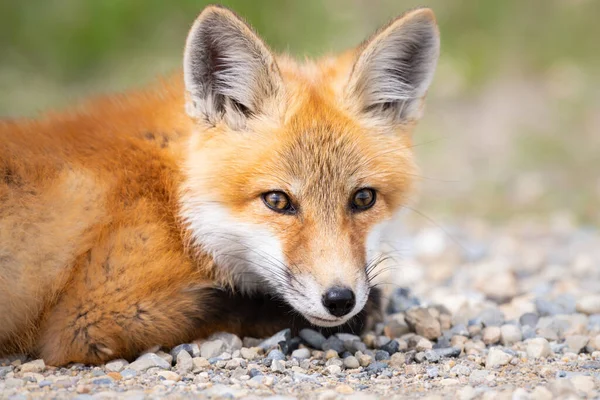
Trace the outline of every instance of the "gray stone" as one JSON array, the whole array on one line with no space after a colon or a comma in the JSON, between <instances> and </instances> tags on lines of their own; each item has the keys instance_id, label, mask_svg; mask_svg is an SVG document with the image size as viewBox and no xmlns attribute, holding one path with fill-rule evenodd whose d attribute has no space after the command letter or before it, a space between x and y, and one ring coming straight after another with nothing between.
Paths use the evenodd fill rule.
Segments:
<instances>
[{"instance_id":1,"label":"gray stone","mask_svg":"<svg viewBox=\"0 0 600 400\"><path fill-rule=\"evenodd\" d=\"M287 342L291 340L291 329L284 329L267 339L262 341L257 347L261 347L264 351L277 347L280 342Z\"/></svg>"},{"instance_id":2,"label":"gray stone","mask_svg":"<svg viewBox=\"0 0 600 400\"><path fill-rule=\"evenodd\" d=\"M137 371L136 371L132 369L125 369L120 372L121 375L124 380L131 379L137 376Z\"/></svg>"},{"instance_id":3,"label":"gray stone","mask_svg":"<svg viewBox=\"0 0 600 400\"><path fill-rule=\"evenodd\" d=\"M381 350L377 350L375 353L375 358L377 361L388 360L390 359L390 355L387 351Z\"/></svg>"},{"instance_id":4,"label":"gray stone","mask_svg":"<svg viewBox=\"0 0 600 400\"><path fill-rule=\"evenodd\" d=\"M575 298L570 295L562 295L552 300L548 300L544 298L537 298L535 301L536 308L538 313L542 316L551 316L563 314L571 314L575 312L576 306Z\"/></svg>"},{"instance_id":5,"label":"gray stone","mask_svg":"<svg viewBox=\"0 0 600 400\"><path fill-rule=\"evenodd\" d=\"M292 358L295 358L301 360L307 359L311 357L311 353L309 349L305 348L299 348L301 349L294 350L291 355Z\"/></svg>"},{"instance_id":6,"label":"gray stone","mask_svg":"<svg viewBox=\"0 0 600 400\"><path fill-rule=\"evenodd\" d=\"M390 314L405 312L408 309L420 306L421 303L419 299L410 293L410 289L406 288L399 288L394 290L390 296L390 299L387 306L387 313Z\"/></svg>"},{"instance_id":7,"label":"gray stone","mask_svg":"<svg viewBox=\"0 0 600 400\"><path fill-rule=\"evenodd\" d=\"M345 347L343 341L342 341L338 338L337 337L332 335L323 343L322 348L323 351L331 350L335 350L338 354L342 354L345 350Z\"/></svg>"},{"instance_id":8,"label":"gray stone","mask_svg":"<svg viewBox=\"0 0 600 400\"><path fill-rule=\"evenodd\" d=\"M267 356L267 359L272 360L285 360L286 358L285 354L283 354L280 350L274 349L269 352Z\"/></svg>"},{"instance_id":9,"label":"gray stone","mask_svg":"<svg viewBox=\"0 0 600 400\"><path fill-rule=\"evenodd\" d=\"M424 352L425 354L425 359L430 362L433 363L435 363L439 361L440 359L440 355L434 350L428 350Z\"/></svg>"},{"instance_id":10,"label":"gray stone","mask_svg":"<svg viewBox=\"0 0 600 400\"><path fill-rule=\"evenodd\" d=\"M389 342L379 348L382 350L386 352L391 355L399 351L399 346L400 348L399 342L396 340L390 340Z\"/></svg>"},{"instance_id":11,"label":"gray stone","mask_svg":"<svg viewBox=\"0 0 600 400\"><path fill-rule=\"evenodd\" d=\"M210 336L208 340L221 340L224 344L226 351L232 353L237 350L239 350L243 347L242 341L239 337L233 334L224 332L219 332Z\"/></svg>"},{"instance_id":12,"label":"gray stone","mask_svg":"<svg viewBox=\"0 0 600 400\"><path fill-rule=\"evenodd\" d=\"M226 347L225 343L221 340L213 340L211 341L206 341L201 344L200 349L200 353L201 357L209 359L210 358L217 357L226 351Z\"/></svg>"},{"instance_id":13,"label":"gray stone","mask_svg":"<svg viewBox=\"0 0 600 400\"><path fill-rule=\"evenodd\" d=\"M496 326L498 327L502 325L505 321L505 317L503 313L499 309L495 308L489 308L480 313L478 319L480 320L484 327Z\"/></svg>"},{"instance_id":14,"label":"gray stone","mask_svg":"<svg viewBox=\"0 0 600 400\"><path fill-rule=\"evenodd\" d=\"M344 358L343 363L346 368L351 369L359 368L360 366L360 364L357 358L353 356L349 356L349 357Z\"/></svg>"},{"instance_id":15,"label":"gray stone","mask_svg":"<svg viewBox=\"0 0 600 400\"><path fill-rule=\"evenodd\" d=\"M531 312L523 314L519 319L519 323L524 327L527 326L532 327L536 327L537 323L538 323L539 317L536 313L532 313Z\"/></svg>"},{"instance_id":16,"label":"gray stone","mask_svg":"<svg viewBox=\"0 0 600 400\"><path fill-rule=\"evenodd\" d=\"M13 367L11 366L0 366L0 378L4 378L7 374L13 371Z\"/></svg>"},{"instance_id":17,"label":"gray stone","mask_svg":"<svg viewBox=\"0 0 600 400\"><path fill-rule=\"evenodd\" d=\"M144 371L152 367L157 367L163 369L169 369L171 365L163 359L154 353L146 353L138 358L138 359L129 365L129 369L131 369L139 372Z\"/></svg>"},{"instance_id":18,"label":"gray stone","mask_svg":"<svg viewBox=\"0 0 600 400\"><path fill-rule=\"evenodd\" d=\"M433 350L439 357L444 358L454 358L459 357L462 351L460 348L456 347L448 347L450 348L436 349Z\"/></svg>"},{"instance_id":19,"label":"gray stone","mask_svg":"<svg viewBox=\"0 0 600 400\"><path fill-rule=\"evenodd\" d=\"M189 343L187 344L182 344L175 347L170 351L170 355L175 359L177 359L177 355L178 355L180 351L185 351L189 353L191 357L196 357L200 356L200 349L197 343Z\"/></svg>"},{"instance_id":20,"label":"gray stone","mask_svg":"<svg viewBox=\"0 0 600 400\"><path fill-rule=\"evenodd\" d=\"M311 329L305 328L307 329L302 329L299 333L300 338L307 344L313 348L318 350L322 350L322 346L326 339L321 333Z\"/></svg>"},{"instance_id":21,"label":"gray stone","mask_svg":"<svg viewBox=\"0 0 600 400\"><path fill-rule=\"evenodd\" d=\"M194 365L192 357L188 351L178 351L176 361L176 366L177 370L180 374L184 375L192 371Z\"/></svg>"},{"instance_id":22,"label":"gray stone","mask_svg":"<svg viewBox=\"0 0 600 400\"><path fill-rule=\"evenodd\" d=\"M114 381L111 377L105 376L106 377L102 377L92 380L92 384L99 385L110 385L114 383Z\"/></svg>"},{"instance_id":23,"label":"gray stone","mask_svg":"<svg viewBox=\"0 0 600 400\"><path fill-rule=\"evenodd\" d=\"M431 367L426 369L426 373L429 378L433 379L438 377L439 375L439 369L436 367Z\"/></svg>"},{"instance_id":24,"label":"gray stone","mask_svg":"<svg viewBox=\"0 0 600 400\"><path fill-rule=\"evenodd\" d=\"M380 372L386 368L387 368L387 364L382 362L373 362L367 367L367 371L373 373L375 373Z\"/></svg>"}]
</instances>

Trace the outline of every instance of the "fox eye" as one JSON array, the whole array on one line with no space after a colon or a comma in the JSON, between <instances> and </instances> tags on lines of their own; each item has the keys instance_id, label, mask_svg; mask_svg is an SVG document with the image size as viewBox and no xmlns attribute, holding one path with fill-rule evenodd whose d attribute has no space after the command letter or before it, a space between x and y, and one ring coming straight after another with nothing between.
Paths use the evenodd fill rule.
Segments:
<instances>
[{"instance_id":1,"label":"fox eye","mask_svg":"<svg viewBox=\"0 0 600 400\"><path fill-rule=\"evenodd\" d=\"M370 208L375 204L376 198L376 194L375 190L368 188L364 188L355 192L352 198L351 204L351 208L355 211L362 211L366 210Z\"/></svg>"},{"instance_id":2,"label":"fox eye","mask_svg":"<svg viewBox=\"0 0 600 400\"><path fill-rule=\"evenodd\" d=\"M275 212L287 214L295 213L295 210L288 196L284 192L278 191L271 191L273 192L268 192L262 195L262 199L266 206Z\"/></svg>"}]
</instances>

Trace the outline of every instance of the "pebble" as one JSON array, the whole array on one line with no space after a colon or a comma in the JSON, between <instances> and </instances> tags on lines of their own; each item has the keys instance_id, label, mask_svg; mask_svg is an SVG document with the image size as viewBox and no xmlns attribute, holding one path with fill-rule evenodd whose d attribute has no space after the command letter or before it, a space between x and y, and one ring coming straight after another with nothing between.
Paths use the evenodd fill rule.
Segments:
<instances>
[{"instance_id":1,"label":"pebble","mask_svg":"<svg viewBox=\"0 0 600 400\"><path fill-rule=\"evenodd\" d=\"M201 356L200 355L200 349L197 343L189 343L187 344L182 344L175 347L171 349L170 354L174 359L177 359L177 355L178 355L180 351L184 351L188 352L190 356L195 357Z\"/></svg>"},{"instance_id":2,"label":"pebble","mask_svg":"<svg viewBox=\"0 0 600 400\"><path fill-rule=\"evenodd\" d=\"M130 364L128 368L138 372L147 370L152 367L157 367L163 369L168 369L172 366L169 363L154 353L146 353L138 358L134 362Z\"/></svg>"},{"instance_id":3,"label":"pebble","mask_svg":"<svg viewBox=\"0 0 600 400\"><path fill-rule=\"evenodd\" d=\"M292 358L295 358L301 360L307 359L311 357L311 353L309 349L305 348L299 348L301 349L294 350L291 355Z\"/></svg>"},{"instance_id":4,"label":"pebble","mask_svg":"<svg viewBox=\"0 0 600 400\"><path fill-rule=\"evenodd\" d=\"M510 361L512 357L510 354L508 354L501 349L496 347L489 349L485 364L486 368L498 368L496 367L507 365Z\"/></svg>"},{"instance_id":5,"label":"pebble","mask_svg":"<svg viewBox=\"0 0 600 400\"><path fill-rule=\"evenodd\" d=\"M522 340L522 335L521 331L518 326L510 324L503 324L500 329L501 333L501 337L500 342L505 346L510 346Z\"/></svg>"},{"instance_id":6,"label":"pebble","mask_svg":"<svg viewBox=\"0 0 600 400\"><path fill-rule=\"evenodd\" d=\"M322 350L322 346L326 339L321 333L311 329L306 328L299 331L299 337L307 344L311 347L315 349Z\"/></svg>"},{"instance_id":7,"label":"pebble","mask_svg":"<svg viewBox=\"0 0 600 400\"><path fill-rule=\"evenodd\" d=\"M285 360L286 358L285 354L279 350L275 349L269 352L267 356L267 359L272 360Z\"/></svg>"},{"instance_id":8,"label":"pebble","mask_svg":"<svg viewBox=\"0 0 600 400\"><path fill-rule=\"evenodd\" d=\"M497 326L489 326L485 328L484 328L482 332L482 341L487 345L491 345L499 343L501 338L501 329Z\"/></svg>"},{"instance_id":9,"label":"pebble","mask_svg":"<svg viewBox=\"0 0 600 400\"><path fill-rule=\"evenodd\" d=\"M337 352L338 354L342 354L345 350L344 342L337 337L333 335L332 334L322 345L322 350L327 352L329 350L333 350Z\"/></svg>"},{"instance_id":10,"label":"pebble","mask_svg":"<svg viewBox=\"0 0 600 400\"><path fill-rule=\"evenodd\" d=\"M15 378L8 378L4 380L4 385L5 383L6 388L16 388L24 386L25 384L24 380Z\"/></svg>"},{"instance_id":11,"label":"pebble","mask_svg":"<svg viewBox=\"0 0 600 400\"><path fill-rule=\"evenodd\" d=\"M426 372L429 378L433 379L438 377L439 375L439 369L436 367L426 368Z\"/></svg>"},{"instance_id":12,"label":"pebble","mask_svg":"<svg viewBox=\"0 0 600 400\"><path fill-rule=\"evenodd\" d=\"M406 321L404 313L396 313L388 316L386 326L385 324L384 331L385 335L390 338L397 338L411 331L410 327Z\"/></svg>"},{"instance_id":13,"label":"pebble","mask_svg":"<svg viewBox=\"0 0 600 400\"><path fill-rule=\"evenodd\" d=\"M291 339L291 329L285 329L278 332L269 338L260 342L257 347L259 347L266 351L273 348L278 346L282 342L289 342Z\"/></svg>"},{"instance_id":14,"label":"pebble","mask_svg":"<svg viewBox=\"0 0 600 400\"><path fill-rule=\"evenodd\" d=\"M573 335L566 338L565 341L567 351L578 354L583 350L589 341L589 337L581 335Z\"/></svg>"},{"instance_id":15,"label":"pebble","mask_svg":"<svg viewBox=\"0 0 600 400\"><path fill-rule=\"evenodd\" d=\"M349 356L345 358L344 357L343 363L346 369L353 369L361 367L360 366L360 364L358 360L355 356Z\"/></svg>"},{"instance_id":16,"label":"pebble","mask_svg":"<svg viewBox=\"0 0 600 400\"><path fill-rule=\"evenodd\" d=\"M335 375L341 373L342 370L340 366L336 365L330 365L324 368L330 375Z\"/></svg>"},{"instance_id":17,"label":"pebble","mask_svg":"<svg viewBox=\"0 0 600 400\"><path fill-rule=\"evenodd\" d=\"M528 326L534 328L537 324L539 320L539 316L535 313L530 312L524 314L519 318L519 322L521 326Z\"/></svg>"},{"instance_id":18,"label":"pebble","mask_svg":"<svg viewBox=\"0 0 600 400\"><path fill-rule=\"evenodd\" d=\"M177 354L176 363L176 367L178 372L184 375L192 371L194 367L193 360L191 354L187 351L179 351Z\"/></svg>"},{"instance_id":19,"label":"pebble","mask_svg":"<svg viewBox=\"0 0 600 400\"><path fill-rule=\"evenodd\" d=\"M391 355L398 352L400 348L400 345L398 341L393 339L384 345L380 347L380 350L382 350L386 352Z\"/></svg>"},{"instance_id":20,"label":"pebble","mask_svg":"<svg viewBox=\"0 0 600 400\"><path fill-rule=\"evenodd\" d=\"M174 372L170 371L161 371L156 374L160 377L164 378L163 379L172 381L176 382L180 381L181 378L180 375Z\"/></svg>"},{"instance_id":21,"label":"pebble","mask_svg":"<svg viewBox=\"0 0 600 400\"><path fill-rule=\"evenodd\" d=\"M200 346L200 356L207 359L219 356L227 350L225 343L221 340L217 339L218 340L211 340L203 342Z\"/></svg>"},{"instance_id":22,"label":"pebble","mask_svg":"<svg viewBox=\"0 0 600 400\"><path fill-rule=\"evenodd\" d=\"M479 319L484 327L488 327L495 326L499 327L503 324L505 320L505 316L499 309L495 308L487 308L479 315Z\"/></svg>"},{"instance_id":23,"label":"pebble","mask_svg":"<svg viewBox=\"0 0 600 400\"><path fill-rule=\"evenodd\" d=\"M406 356L402 353L396 353L391 356L390 360L390 364L391 366L400 367L406 364Z\"/></svg>"},{"instance_id":24,"label":"pebble","mask_svg":"<svg viewBox=\"0 0 600 400\"><path fill-rule=\"evenodd\" d=\"M430 362L432 363L436 363L440 360L440 356L436 351L432 350L428 350L424 352L425 359Z\"/></svg>"},{"instance_id":25,"label":"pebble","mask_svg":"<svg viewBox=\"0 0 600 400\"><path fill-rule=\"evenodd\" d=\"M432 342L424 338L420 338L415 347L415 350L418 351L424 351L429 350L433 348L433 346Z\"/></svg>"},{"instance_id":26,"label":"pebble","mask_svg":"<svg viewBox=\"0 0 600 400\"><path fill-rule=\"evenodd\" d=\"M590 295L582 297L576 304L576 308L577 312L578 312L590 315L595 314L600 314L600 294L593 294L595 295Z\"/></svg>"},{"instance_id":27,"label":"pebble","mask_svg":"<svg viewBox=\"0 0 600 400\"><path fill-rule=\"evenodd\" d=\"M31 372L36 373L42 372L46 369L46 365L42 359L39 359L25 363L21 365L20 370L23 373Z\"/></svg>"},{"instance_id":28,"label":"pebble","mask_svg":"<svg viewBox=\"0 0 600 400\"><path fill-rule=\"evenodd\" d=\"M137 376L137 371L132 369L125 369L120 372L122 378L125 379L131 379Z\"/></svg>"},{"instance_id":29,"label":"pebble","mask_svg":"<svg viewBox=\"0 0 600 400\"><path fill-rule=\"evenodd\" d=\"M119 359L108 362L105 366L105 369L111 372L119 372L129 365L129 361L122 359Z\"/></svg>"},{"instance_id":30,"label":"pebble","mask_svg":"<svg viewBox=\"0 0 600 400\"><path fill-rule=\"evenodd\" d=\"M372 363L373 359L372 357L366 354L361 354L356 356L361 366L366 367L370 365Z\"/></svg>"},{"instance_id":31,"label":"pebble","mask_svg":"<svg viewBox=\"0 0 600 400\"><path fill-rule=\"evenodd\" d=\"M354 389L351 386L343 384L344 385L338 385L335 389L336 392L342 394L348 395L354 393Z\"/></svg>"},{"instance_id":32,"label":"pebble","mask_svg":"<svg viewBox=\"0 0 600 400\"><path fill-rule=\"evenodd\" d=\"M243 345L242 341L237 335L229 333L224 332L220 332L214 334L210 336L208 340L211 341L219 340L224 343L225 351L232 353L237 350L241 349ZM193 355L191 351L189 355Z\"/></svg>"},{"instance_id":33,"label":"pebble","mask_svg":"<svg viewBox=\"0 0 600 400\"><path fill-rule=\"evenodd\" d=\"M428 308L414 308L407 311L405 317L408 324L417 334L427 339L435 339L441 336L441 326L439 321L432 314Z\"/></svg>"},{"instance_id":34,"label":"pebble","mask_svg":"<svg viewBox=\"0 0 600 400\"><path fill-rule=\"evenodd\" d=\"M552 350L548 341L544 338L536 338L530 339L526 342L526 351L528 358L532 359L543 358L548 357L552 355Z\"/></svg>"},{"instance_id":35,"label":"pebble","mask_svg":"<svg viewBox=\"0 0 600 400\"><path fill-rule=\"evenodd\" d=\"M488 382L488 378L490 375L490 371L484 370L473 370L469 376L469 384L475 386L477 386Z\"/></svg>"}]
</instances>

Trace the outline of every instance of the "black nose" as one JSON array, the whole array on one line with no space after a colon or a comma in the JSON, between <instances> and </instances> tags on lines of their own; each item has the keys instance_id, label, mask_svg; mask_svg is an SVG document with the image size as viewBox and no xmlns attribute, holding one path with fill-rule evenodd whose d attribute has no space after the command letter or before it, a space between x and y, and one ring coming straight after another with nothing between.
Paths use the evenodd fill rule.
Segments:
<instances>
[{"instance_id":1,"label":"black nose","mask_svg":"<svg viewBox=\"0 0 600 400\"><path fill-rule=\"evenodd\" d=\"M322 303L331 314L337 317L343 316L349 313L354 308L355 302L355 297L353 291L347 288L341 287L333 287L328 290L323 297Z\"/></svg>"}]
</instances>

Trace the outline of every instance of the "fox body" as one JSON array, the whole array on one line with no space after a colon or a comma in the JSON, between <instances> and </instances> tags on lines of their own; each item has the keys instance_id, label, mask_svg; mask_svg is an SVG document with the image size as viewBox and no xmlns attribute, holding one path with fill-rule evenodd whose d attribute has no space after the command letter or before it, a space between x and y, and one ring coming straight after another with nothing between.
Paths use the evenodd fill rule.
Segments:
<instances>
[{"instance_id":1,"label":"fox body","mask_svg":"<svg viewBox=\"0 0 600 400\"><path fill-rule=\"evenodd\" d=\"M275 56L248 25L226 8L209 6L199 16L190 31L185 48L183 71L143 91L92 100L75 110L43 116L34 120L0 121L0 353L29 352L44 358L48 364L60 365L70 362L99 363L115 357L129 358L154 345L171 346L224 330L251 336L264 336L290 323L290 310L308 324L329 328L350 322L368 308L380 232L413 194L415 169L410 134L418 118L439 54L438 30L431 10L416 9L391 22L358 47L338 56L299 64L286 56ZM273 311L267 322L256 320L264 309Z\"/></svg>"}]
</instances>

